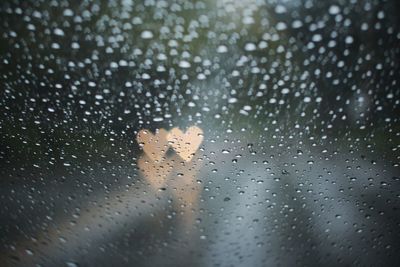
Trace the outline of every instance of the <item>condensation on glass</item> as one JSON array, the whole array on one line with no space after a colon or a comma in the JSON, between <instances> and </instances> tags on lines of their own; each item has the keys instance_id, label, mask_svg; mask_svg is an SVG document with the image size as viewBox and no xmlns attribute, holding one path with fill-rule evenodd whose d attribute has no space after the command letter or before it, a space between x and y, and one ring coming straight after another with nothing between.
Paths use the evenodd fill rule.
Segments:
<instances>
[{"instance_id":1,"label":"condensation on glass","mask_svg":"<svg viewBox=\"0 0 400 267\"><path fill-rule=\"evenodd\" d=\"M114 1L44 1L9 0L0 2L0 260L4 266L378 266L394 266L400 262L399 166L400 44L399 2L395 0L336 1L294 0Z\"/></svg>"}]
</instances>

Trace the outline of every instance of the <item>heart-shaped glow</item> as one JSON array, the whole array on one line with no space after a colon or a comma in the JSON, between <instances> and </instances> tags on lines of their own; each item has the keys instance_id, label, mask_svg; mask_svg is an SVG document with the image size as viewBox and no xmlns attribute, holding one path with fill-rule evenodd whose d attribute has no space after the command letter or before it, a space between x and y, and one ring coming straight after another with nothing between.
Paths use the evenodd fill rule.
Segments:
<instances>
[{"instance_id":1,"label":"heart-shaped glow","mask_svg":"<svg viewBox=\"0 0 400 267\"><path fill-rule=\"evenodd\" d=\"M148 130L145 129L140 131L137 135L137 141L149 158L155 161L161 161L163 158L169 147L167 137L168 133L166 130L162 129L157 130L155 134L153 134Z\"/></svg>"},{"instance_id":2,"label":"heart-shaped glow","mask_svg":"<svg viewBox=\"0 0 400 267\"><path fill-rule=\"evenodd\" d=\"M200 128L196 126L191 126L193 127L188 128L184 134L179 128L174 128L168 133L167 139L177 154L184 160L188 162L192 159L195 153L198 149L203 140L203 132Z\"/></svg>"}]
</instances>

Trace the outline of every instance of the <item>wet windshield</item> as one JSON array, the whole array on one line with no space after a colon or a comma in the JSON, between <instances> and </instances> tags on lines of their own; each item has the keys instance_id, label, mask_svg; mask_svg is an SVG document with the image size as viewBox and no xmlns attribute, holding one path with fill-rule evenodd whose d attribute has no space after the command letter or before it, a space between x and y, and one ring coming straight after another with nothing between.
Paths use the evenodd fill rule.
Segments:
<instances>
[{"instance_id":1,"label":"wet windshield","mask_svg":"<svg viewBox=\"0 0 400 267\"><path fill-rule=\"evenodd\" d=\"M0 202L0 260L8 266L392 266L400 262L399 166L400 126L400 59L400 4L397 0L333 1L300 0L110 1L10 1L0 2Z\"/></svg>"}]
</instances>

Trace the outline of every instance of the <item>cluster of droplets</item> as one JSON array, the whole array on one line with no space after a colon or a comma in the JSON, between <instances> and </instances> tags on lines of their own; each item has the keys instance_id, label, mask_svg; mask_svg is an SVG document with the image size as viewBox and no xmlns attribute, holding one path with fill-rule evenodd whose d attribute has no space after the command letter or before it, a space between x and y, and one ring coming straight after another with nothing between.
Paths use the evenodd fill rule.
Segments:
<instances>
[{"instance_id":1,"label":"cluster of droplets","mask_svg":"<svg viewBox=\"0 0 400 267\"><path fill-rule=\"evenodd\" d=\"M64 0L4 3L0 7L1 22L0 93L0 173L6 186L0 191L0 199L4 202L0 215L7 222L0 229L3 248L15 253L22 251L22 256L12 256L12 260L40 257L38 243L53 244L36 237L38 231L55 229L56 243L62 247L73 246L80 236L63 231L60 222L65 218L65 229L83 229L82 237L100 231L106 237L108 217L116 225L134 229L127 232L123 238L97 248L105 255L136 244L134 255L121 253L123 261L143 259L156 250L165 257L167 249L176 246L183 249L192 237L184 235L172 240L181 227L174 225L178 218L194 214L195 239L208 245L204 252L218 265L235 265L249 263L251 258L262 260L257 265L287 265L324 263L325 256L337 264L368 264L383 255L391 260L396 259L398 223L396 218L398 202L399 132L399 74L400 34L394 0L383 5L376 1L252 1L136 1L76 2ZM159 187L156 203L150 201L151 191L138 170L140 147L134 137L142 129L158 129L197 124L205 131L199 162L205 164L193 180L202 190L198 207L183 213L173 208L185 206L167 195L171 191L178 191L177 187ZM14 236L34 241L21 250ZM133 215L140 227L121 219ZM175 181L189 176L183 171L177 171ZM66 266L79 266L71 257ZM234 253L225 258L225 247ZM293 261L284 255L294 252ZM101 223L85 224L92 219Z\"/></svg>"}]
</instances>

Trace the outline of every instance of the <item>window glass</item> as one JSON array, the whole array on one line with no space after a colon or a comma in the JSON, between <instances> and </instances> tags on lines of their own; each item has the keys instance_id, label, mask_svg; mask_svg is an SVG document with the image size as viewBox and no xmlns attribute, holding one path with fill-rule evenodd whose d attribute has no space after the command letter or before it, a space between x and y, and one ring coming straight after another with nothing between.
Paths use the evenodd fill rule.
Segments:
<instances>
[{"instance_id":1,"label":"window glass","mask_svg":"<svg viewBox=\"0 0 400 267\"><path fill-rule=\"evenodd\" d=\"M7 266L381 266L394 266L400 262L399 200L400 94L400 55L399 0L334 1L298 0L272 0L132 1L12 0L0 2L0 260Z\"/></svg>"}]
</instances>

